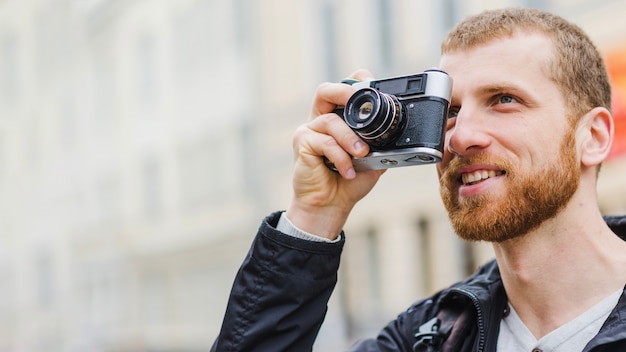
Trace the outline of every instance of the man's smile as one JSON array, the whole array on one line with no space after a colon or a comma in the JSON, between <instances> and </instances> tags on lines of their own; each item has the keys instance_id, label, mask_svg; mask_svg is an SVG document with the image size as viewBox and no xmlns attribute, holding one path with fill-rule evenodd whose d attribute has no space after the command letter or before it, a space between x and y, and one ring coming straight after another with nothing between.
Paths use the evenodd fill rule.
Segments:
<instances>
[{"instance_id":1,"label":"man's smile","mask_svg":"<svg viewBox=\"0 0 626 352\"><path fill-rule=\"evenodd\" d=\"M473 185L478 183L489 178L490 178L502 175L505 173L503 170L474 170L476 171L461 173L461 183L464 185Z\"/></svg>"}]
</instances>

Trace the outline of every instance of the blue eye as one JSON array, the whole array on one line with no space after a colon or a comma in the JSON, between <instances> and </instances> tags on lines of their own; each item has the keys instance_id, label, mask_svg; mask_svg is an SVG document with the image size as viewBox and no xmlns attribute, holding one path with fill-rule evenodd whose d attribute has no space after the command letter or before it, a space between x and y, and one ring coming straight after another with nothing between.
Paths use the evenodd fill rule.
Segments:
<instances>
[{"instance_id":1,"label":"blue eye","mask_svg":"<svg viewBox=\"0 0 626 352\"><path fill-rule=\"evenodd\" d=\"M455 107L451 107L448 112L448 119L450 119L454 118L458 116L459 108Z\"/></svg>"},{"instance_id":2,"label":"blue eye","mask_svg":"<svg viewBox=\"0 0 626 352\"><path fill-rule=\"evenodd\" d=\"M516 100L515 98L509 95L500 95L498 99L498 103L502 104L506 104L515 102Z\"/></svg>"}]
</instances>

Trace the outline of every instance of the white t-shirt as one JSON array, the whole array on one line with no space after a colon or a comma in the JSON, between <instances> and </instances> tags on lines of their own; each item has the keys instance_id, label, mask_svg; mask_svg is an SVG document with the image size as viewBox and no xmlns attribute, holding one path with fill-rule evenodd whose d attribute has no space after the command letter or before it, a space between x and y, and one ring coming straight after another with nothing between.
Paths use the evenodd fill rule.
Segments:
<instances>
[{"instance_id":1,"label":"white t-shirt","mask_svg":"<svg viewBox=\"0 0 626 352\"><path fill-rule=\"evenodd\" d=\"M497 352L569 352L582 351L588 343L599 331L611 312L617 304L622 293L621 289L606 298L576 318L537 340L521 320L513 308L509 305L510 313L501 321L497 347Z\"/></svg>"}]
</instances>

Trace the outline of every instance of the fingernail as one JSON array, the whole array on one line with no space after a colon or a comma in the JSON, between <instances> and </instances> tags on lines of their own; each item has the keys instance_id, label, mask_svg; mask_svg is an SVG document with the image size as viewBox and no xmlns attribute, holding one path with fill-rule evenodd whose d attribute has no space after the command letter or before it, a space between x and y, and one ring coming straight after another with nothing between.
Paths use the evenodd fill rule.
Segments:
<instances>
[{"instance_id":1,"label":"fingernail","mask_svg":"<svg viewBox=\"0 0 626 352\"><path fill-rule=\"evenodd\" d=\"M348 179L352 179L356 176L356 172L355 172L354 168L351 168L346 171L346 178Z\"/></svg>"},{"instance_id":2,"label":"fingernail","mask_svg":"<svg viewBox=\"0 0 626 352\"><path fill-rule=\"evenodd\" d=\"M356 152L359 152L365 148L365 144L361 141L359 140L354 143L354 147Z\"/></svg>"}]
</instances>

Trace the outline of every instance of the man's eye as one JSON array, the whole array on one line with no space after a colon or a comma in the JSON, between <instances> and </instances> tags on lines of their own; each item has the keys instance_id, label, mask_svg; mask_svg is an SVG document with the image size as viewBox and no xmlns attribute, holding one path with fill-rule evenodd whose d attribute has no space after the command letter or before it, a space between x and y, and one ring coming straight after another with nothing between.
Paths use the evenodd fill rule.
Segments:
<instances>
[{"instance_id":1,"label":"man's eye","mask_svg":"<svg viewBox=\"0 0 626 352\"><path fill-rule=\"evenodd\" d=\"M497 100L499 104L505 104L512 103L516 102L516 99L513 97L509 95L500 95Z\"/></svg>"},{"instance_id":2,"label":"man's eye","mask_svg":"<svg viewBox=\"0 0 626 352\"><path fill-rule=\"evenodd\" d=\"M459 108L453 107L451 107L448 112L448 119L451 119L457 117L459 110Z\"/></svg>"}]
</instances>

